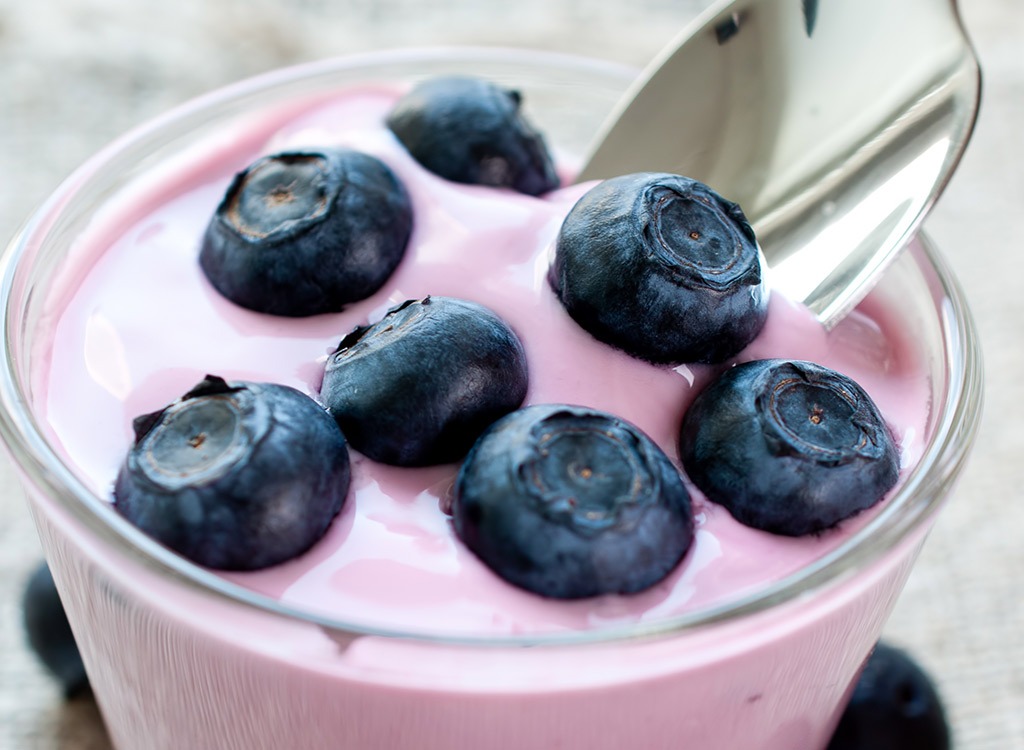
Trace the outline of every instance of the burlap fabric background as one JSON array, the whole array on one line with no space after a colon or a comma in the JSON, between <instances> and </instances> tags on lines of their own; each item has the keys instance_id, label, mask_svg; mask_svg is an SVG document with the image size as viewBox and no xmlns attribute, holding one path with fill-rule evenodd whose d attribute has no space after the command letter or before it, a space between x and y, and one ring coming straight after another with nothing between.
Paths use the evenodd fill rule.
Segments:
<instances>
[{"instance_id":1,"label":"burlap fabric background","mask_svg":"<svg viewBox=\"0 0 1024 750\"><path fill-rule=\"evenodd\" d=\"M589 54L642 65L708 0L519 0L513 4L464 0L261 0L0 0L0 235L5 240L64 175L120 132L190 97L227 82L288 63L363 50L442 43L526 46ZM888 638L911 649L939 679L962 750L1018 750L1024 747L1024 351L1020 338L1024 323L1024 153L1024 4L1019 0L963 0L963 13L982 59L986 86L982 113L974 141L958 174L926 226L959 273L981 330L987 370L986 415L973 458L953 503L940 519L888 629ZM96 709L89 699L66 704L24 646L18 599L24 577L39 558L38 543L14 475L5 458L0 460L0 750L107 750L109 746Z\"/></svg>"}]
</instances>

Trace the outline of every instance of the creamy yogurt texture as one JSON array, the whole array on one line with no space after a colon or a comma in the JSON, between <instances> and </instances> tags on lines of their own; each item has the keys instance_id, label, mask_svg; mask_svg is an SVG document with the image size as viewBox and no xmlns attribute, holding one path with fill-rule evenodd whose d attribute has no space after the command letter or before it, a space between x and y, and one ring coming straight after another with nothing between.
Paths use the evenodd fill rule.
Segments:
<instances>
[{"instance_id":1,"label":"creamy yogurt texture","mask_svg":"<svg viewBox=\"0 0 1024 750\"><path fill-rule=\"evenodd\" d=\"M523 340L531 372L527 403L578 403L618 414L646 431L678 465L677 437L680 418L695 392L720 368L702 366L656 367L598 343L568 317L544 278L562 218L590 185L568 186L537 199L509 191L450 183L420 168L382 124L399 91L384 87L355 90L239 126L135 191L125 191L112 201L109 214L78 241L75 265L65 271L46 346L36 377L37 406L54 443L97 495L109 498L116 473L132 440L132 418L172 402L210 372L226 378L284 383L316 396L325 357L351 328L380 318L393 304L430 294L459 297L485 304L503 317ZM353 452L353 480L347 504L324 538L302 557L263 571L223 574L241 585L313 612L365 624L457 635L541 633L648 621L729 601L794 572L839 545L872 511L819 536L787 539L744 527L690 486L698 525L693 547L671 576L644 593L570 602L546 600L505 583L472 555L455 537L445 512L457 465L412 469L379 465ZM259 156L281 150L334 144L349 146L377 156L392 168L411 193L415 220L410 246L396 272L377 294L338 313L300 320L249 312L221 297L201 274L197 260L202 233L233 175ZM904 473L921 457L929 415L930 391L922 355L894 312L871 297L835 329L826 333L807 311L774 294L765 331L737 359L776 357L813 360L858 380L877 403L900 444Z\"/></svg>"}]
</instances>

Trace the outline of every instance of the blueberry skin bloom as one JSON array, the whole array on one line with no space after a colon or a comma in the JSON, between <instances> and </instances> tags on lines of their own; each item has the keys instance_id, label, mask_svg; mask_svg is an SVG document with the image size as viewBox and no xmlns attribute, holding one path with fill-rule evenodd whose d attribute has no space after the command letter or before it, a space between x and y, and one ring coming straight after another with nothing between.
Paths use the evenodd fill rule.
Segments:
<instances>
[{"instance_id":1,"label":"blueberry skin bloom","mask_svg":"<svg viewBox=\"0 0 1024 750\"><path fill-rule=\"evenodd\" d=\"M825 530L878 502L897 481L900 461L892 435L874 403L858 384L846 376L808 361L761 360L740 364L728 370L698 394L681 421L680 454L687 475L710 500L726 507L737 520L748 526L781 535L800 536Z\"/></svg>"},{"instance_id":2,"label":"blueberry skin bloom","mask_svg":"<svg viewBox=\"0 0 1024 750\"><path fill-rule=\"evenodd\" d=\"M576 203L562 224L548 281L570 316L595 338L655 364L716 363L735 355L756 337L767 319L768 290L762 278L761 257L753 231L739 206L726 200L700 182L676 174L638 173L609 179L595 186Z\"/></svg>"},{"instance_id":3,"label":"blueberry skin bloom","mask_svg":"<svg viewBox=\"0 0 1024 750\"><path fill-rule=\"evenodd\" d=\"M905 651L880 642L867 662L827 750L950 750L951 734L941 699L931 678Z\"/></svg>"},{"instance_id":4,"label":"blueberry skin bloom","mask_svg":"<svg viewBox=\"0 0 1024 750\"><path fill-rule=\"evenodd\" d=\"M280 563L302 554L321 538L345 501L351 477L346 441L334 421L318 403L291 387L273 384L229 382L211 375L167 408L135 419L136 438L115 481L115 509L145 533L198 564L222 570L255 570Z\"/></svg>"},{"instance_id":5,"label":"blueberry skin bloom","mask_svg":"<svg viewBox=\"0 0 1024 750\"><path fill-rule=\"evenodd\" d=\"M607 594L640 592L659 582L677 566L692 544L694 523L689 495L677 469L655 443L634 426L612 415L582 407L559 405L535 405L516 411L493 426L475 444L458 475L452 509L455 533L487 566L509 583L549 598L576 599Z\"/></svg>"},{"instance_id":6,"label":"blueberry skin bloom","mask_svg":"<svg viewBox=\"0 0 1024 750\"><path fill-rule=\"evenodd\" d=\"M389 310L382 320L372 325L357 328L344 338L326 363L320 397L354 448L375 461L400 466L423 466L453 462L462 459L478 436L493 422L518 407L525 397L529 378L525 352L518 337L502 319L483 305L459 299L429 296L420 300L410 300Z\"/></svg>"},{"instance_id":7,"label":"blueberry skin bloom","mask_svg":"<svg viewBox=\"0 0 1024 750\"><path fill-rule=\"evenodd\" d=\"M224 296L244 308L291 318L340 311L346 304L366 298L378 290L391 275L405 253L413 225L412 203L404 186L385 164L371 155L339 148L282 153L261 158L235 177L207 227L199 256L200 266L211 284Z\"/></svg>"},{"instance_id":8,"label":"blueberry skin bloom","mask_svg":"<svg viewBox=\"0 0 1024 750\"><path fill-rule=\"evenodd\" d=\"M452 76L432 79L419 84L397 102L387 119L387 126L415 159L426 169L450 181L513 189L529 195L539 195L558 187L559 180L543 137L522 115L520 93L477 78Z\"/></svg>"}]
</instances>

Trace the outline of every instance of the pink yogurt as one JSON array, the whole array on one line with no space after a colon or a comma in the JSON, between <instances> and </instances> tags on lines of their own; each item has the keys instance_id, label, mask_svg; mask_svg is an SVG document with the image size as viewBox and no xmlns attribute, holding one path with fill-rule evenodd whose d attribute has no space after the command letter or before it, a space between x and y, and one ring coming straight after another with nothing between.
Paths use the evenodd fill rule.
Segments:
<instances>
[{"instance_id":1,"label":"pink yogurt","mask_svg":"<svg viewBox=\"0 0 1024 750\"><path fill-rule=\"evenodd\" d=\"M422 169L381 123L398 94L389 88L365 88L327 102L302 106L228 135L153 180L151 188L118 205L78 243L79 266L66 272L65 298L52 322L48 366L37 373L38 408L55 441L94 492L109 497L116 472L131 442L133 417L163 407L210 373L228 378L285 383L316 397L325 357L351 328L375 320L396 303L430 294L460 297L488 305L506 320L524 341L531 373L527 403L579 403L618 414L646 431L678 464L676 445L679 421L693 395L716 372L707 366L658 367L636 360L593 339L568 317L546 283L545 273L562 217L590 185L568 186L539 198L488 188L450 183ZM308 554L261 572L224 574L228 579L301 609L379 627L454 635L551 633L651 621L729 601L785 577L838 546L871 512L819 536L789 539L747 528L693 490L697 529L692 551L669 577L644 593L572 602L546 600L502 582L456 539L443 509L458 466L417 469L386 467L354 453L350 499L324 538ZM339 313L303 319L278 318L245 310L222 298L204 278L196 262L200 238L232 175L263 153L337 143L378 156L396 172L412 196L416 224L406 256L383 290ZM828 333L805 310L775 294L765 330L737 359L776 357L811 360L843 372L859 382L878 404L900 443L905 472L921 455L929 411L929 383L919 351L889 312L871 299Z\"/></svg>"}]
</instances>

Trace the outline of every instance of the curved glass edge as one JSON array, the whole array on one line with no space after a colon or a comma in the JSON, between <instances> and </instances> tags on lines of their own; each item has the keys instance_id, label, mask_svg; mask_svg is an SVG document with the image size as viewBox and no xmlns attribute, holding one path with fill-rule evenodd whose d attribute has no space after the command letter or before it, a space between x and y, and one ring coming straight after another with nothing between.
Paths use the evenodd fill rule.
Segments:
<instances>
[{"instance_id":1,"label":"curved glass edge","mask_svg":"<svg viewBox=\"0 0 1024 750\"><path fill-rule=\"evenodd\" d=\"M134 561L197 592L212 595L286 619L314 624L343 637L371 636L464 646L493 647L591 644L672 635L757 614L839 582L845 574L871 564L932 518L966 461L980 422L983 386L980 348L973 319L950 269L927 238L921 235L924 253L937 274L940 290L949 304L939 311L945 342L946 391L943 412L921 461L886 508L842 545L804 569L746 597L656 622L568 633L497 636L451 635L374 627L338 619L292 607L229 582L162 547L118 515L104 500L92 494L48 444L31 414L28 396L19 377L18 331L12 329L12 314L23 297L16 285L19 263L32 239L45 230L52 216L100 164L167 127L213 106L229 108L260 92L314 76L325 77L369 65L398 64L428 60L450 63L496 62L534 68L554 65L621 79L624 88L636 71L611 63L568 55L520 50L464 48L428 49L354 56L291 67L253 78L197 98L140 127L97 154L74 173L33 216L0 257L0 324L4 328L0 346L0 433L26 479L95 535L101 543L111 545Z\"/></svg>"}]
</instances>

